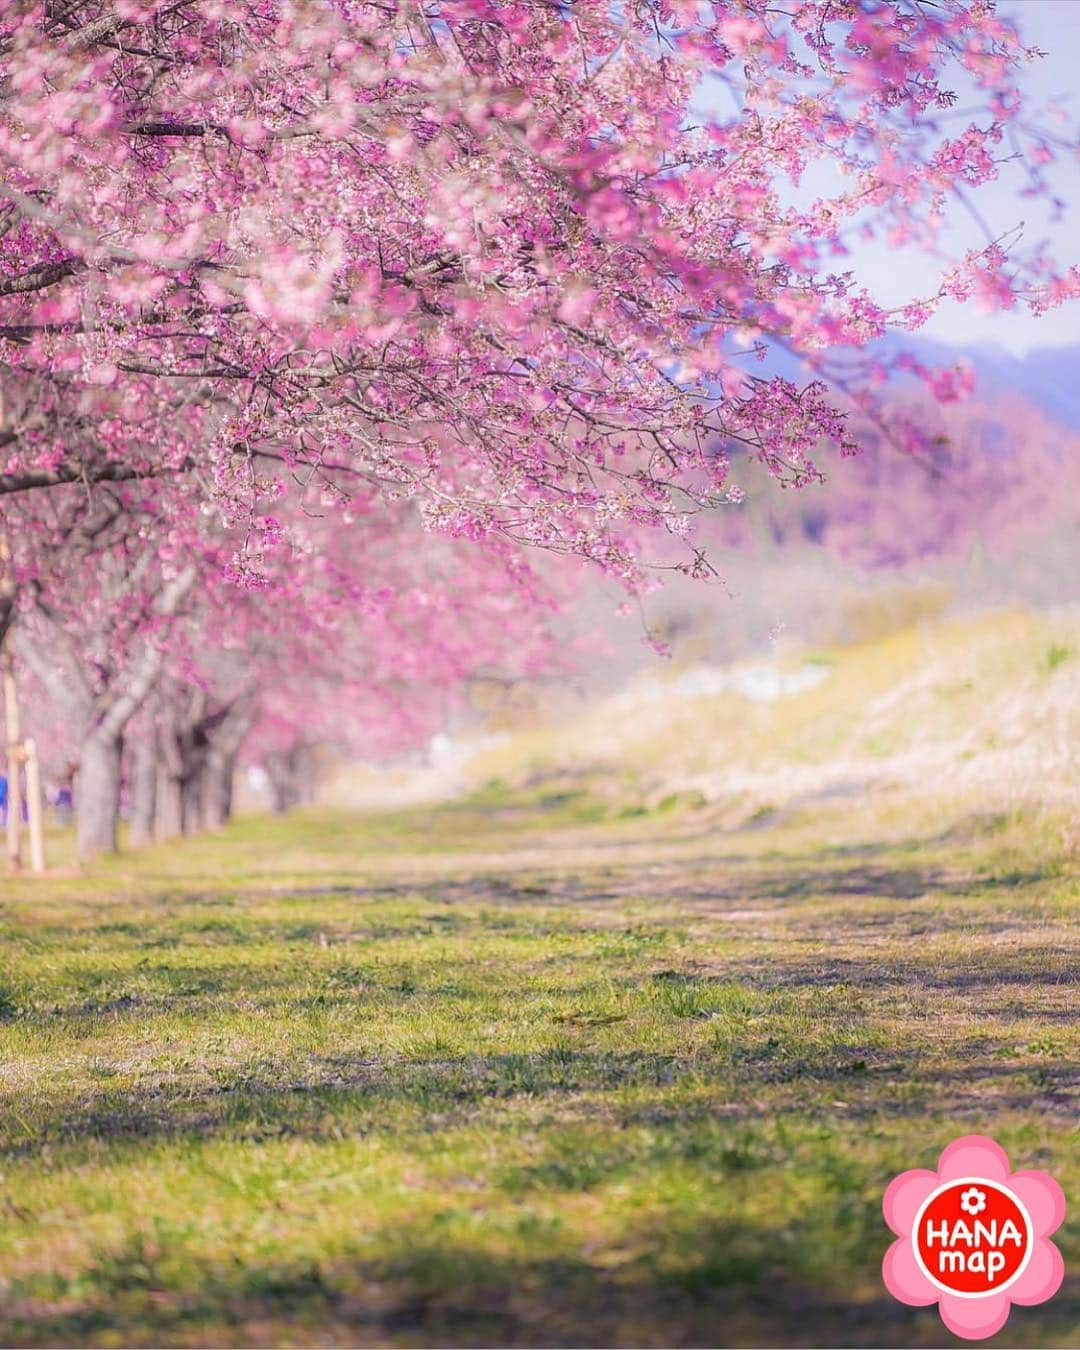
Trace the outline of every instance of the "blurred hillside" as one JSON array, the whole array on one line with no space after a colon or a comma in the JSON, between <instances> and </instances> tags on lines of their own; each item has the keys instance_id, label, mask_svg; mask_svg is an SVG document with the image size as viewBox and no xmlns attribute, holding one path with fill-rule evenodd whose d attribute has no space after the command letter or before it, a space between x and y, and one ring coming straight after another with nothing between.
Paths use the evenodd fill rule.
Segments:
<instances>
[{"instance_id":1,"label":"blurred hillside","mask_svg":"<svg viewBox=\"0 0 1080 1350\"><path fill-rule=\"evenodd\" d=\"M1006 390L1070 430L1080 430L1080 383L1076 380L1080 366L1080 343L1035 348L1019 356L994 343L950 344L913 334L893 333L874 344L869 350L887 359L902 351L909 353L925 366L946 367L961 361L969 363L976 377L974 395L977 400L995 396ZM808 378L805 367L782 348L771 351L765 369L799 382Z\"/></svg>"},{"instance_id":2,"label":"blurred hillside","mask_svg":"<svg viewBox=\"0 0 1080 1350\"><path fill-rule=\"evenodd\" d=\"M767 823L831 803L839 810L887 812L891 802L923 803L931 816L946 799L953 809L990 813L1042 807L1080 816L1080 609L1039 612L1015 610L944 620L927 611L898 630L842 645L798 649L723 665L705 662L675 663L641 673L617 690L570 709L539 708L506 722L501 735L440 745L427 766L383 772L348 770L331 793L337 802L366 806L473 793L499 807L543 803L593 819L703 809L722 827ZM882 618L870 605L867 621Z\"/></svg>"},{"instance_id":3,"label":"blurred hillside","mask_svg":"<svg viewBox=\"0 0 1080 1350\"><path fill-rule=\"evenodd\" d=\"M629 604L618 588L589 581L562 618L562 658L546 678L518 684L476 682L472 709L412 763L384 769L346 768L331 794L350 806L396 805L474 792L490 779L493 801L500 791L586 795L599 811L654 811L659 803L702 803L736 822L822 797L853 802L862 794L958 792L997 810L1019 801L1077 805L1080 734L1080 387L1070 374L1080 363L1080 345L1016 357L997 347L956 348L916 338L901 344L928 368L970 361L978 378L969 396L940 406L912 376L897 380L896 415L932 432L930 454L911 455L869 427L860 456L821 464L827 481L784 493L733 449L731 476L746 498L720 507L703 521L704 542L718 575L708 584L665 570L662 585ZM809 374L779 354L764 367L805 382ZM668 646L672 662L657 658L646 638Z\"/></svg>"}]
</instances>

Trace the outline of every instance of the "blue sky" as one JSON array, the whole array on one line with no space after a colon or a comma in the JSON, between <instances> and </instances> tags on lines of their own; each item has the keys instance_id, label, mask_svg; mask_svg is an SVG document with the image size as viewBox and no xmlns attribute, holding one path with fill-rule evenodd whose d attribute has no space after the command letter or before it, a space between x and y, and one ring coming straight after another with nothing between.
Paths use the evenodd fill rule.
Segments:
<instances>
[{"instance_id":1,"label":"blue sky","mask_svg":"<svg viewBox=\"0 0 1080 1350\"><path fill-rule=\"evenodd\" d=\"M1022 86L1035 107L1053 98L1070 110L1080 123L1080 99L1072 93L1080 75L1080 0L1001 0L999 11L1018 22L1024 41L1045 51L1047 56L1027 69ZM1080 302L1073 302L1037 320L1019 311L986 315L976 313L970 305L945 304L922 331L930 337L958 344L995 343L1019 354L1034 348L1080 342ZM996 232L1024 222L1024 236L1031 240L1050 237L1055 255L1064 264L1080 261L1080 158L1057 162L1052 179L1056 191L1068 204L1064 219L1051 225L1046 207L1016 195L1017 180L1009 175L977 192L979 208ZM936 271L932 261L913 252L894 254L873 246L856 251L852 267L880 298L901 300L932 286ZM983 237L974 222L958 221L949 249L979 245Z\"/></svg>"}]
</instances>

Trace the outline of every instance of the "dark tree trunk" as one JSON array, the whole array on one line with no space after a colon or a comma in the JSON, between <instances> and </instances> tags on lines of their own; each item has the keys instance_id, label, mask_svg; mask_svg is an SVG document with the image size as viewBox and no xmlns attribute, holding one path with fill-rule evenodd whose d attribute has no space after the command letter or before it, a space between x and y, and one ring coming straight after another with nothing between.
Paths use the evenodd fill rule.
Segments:
<instances>
[{"instance_id":1,"label":"dark tree trunk","mask_svg":"<svg viewBox=\"0 0 1080 1350\"><path fill-rule=\"evenodd\" d=\"M154 839L156 810L158 759L156 736L152 728L135 744L131 768L131 807L130 838L133 846L144 846Z\"/></svg>"},{"instance_id":2,"label":"dark tree trunk","mask_svg":"<svg viewBox=\"0 0 1080 1350\"><path fill-rule=\"evenodd\" d=\"M80 860L86 860L101 852L117 852L121 777L122 738L96 726L82 742L77 785L77 852Z\"/></svg>"},{"instance_id":3,"label":"dark tree trunk","mask_svg":"<svg viewBox=\"0 0 1080 1350\"><path fill-rule=\"evenodd\" d=\"M190 762L186 765L180 788L182 833L185 835L197 834L203 827L203 796L202 791L203 765L197 757L194 763Z\"/></svg>"},{"instance_id":4,"label":"dark tree trunk","mask_svg":"<svg viewBox=\"0 0 1080 1350\"><path fill-rule=\"evenodd\" d=\"M251 708L246 697L242 695L220 709L204 723L207 739L201 774L201 794L202 816L204 828L215 830L224 827L232 816L234 783L238 757L253 721Z\"/></svg>"},{"instance_id":5,"label":"dark tree trunk","mask_svg":"<svg viewBox=\"0 0 1080 1350\"><path fill-rule=\"evenodd\" d=\"M236 755L212 746L208 754L201 783L202 791L202 816L204 827L211 830L221 829L231 818Z\"/></svg>"},{"instance_id":6,"label":"dark tree trunk","mask_svg":"<svg viewBox=\"0 0 1080 1350\"><path fill-rule=\"evenodd\" d=\"M299 796L295 783L290 775L280 770L270 774L271 800L271 806L274 813L282 814L299 804Z\"/></svg>"},{"instance_id":7,"label":"dark tree trunk","mask_svg":"<svg viewBox=\"0 0 1080 1350\"><path fill-rule=\"evenodd\" d=\"M158 780L159 803L157 832L159 838L171 838L179 834L192 835L206 827L204 816L207 793L204 783L216 734L228 717L229 705L211 710L205 690L176 685L162 700L159 722L160 757L163 767Z\"/></svg>"}]
</instances>

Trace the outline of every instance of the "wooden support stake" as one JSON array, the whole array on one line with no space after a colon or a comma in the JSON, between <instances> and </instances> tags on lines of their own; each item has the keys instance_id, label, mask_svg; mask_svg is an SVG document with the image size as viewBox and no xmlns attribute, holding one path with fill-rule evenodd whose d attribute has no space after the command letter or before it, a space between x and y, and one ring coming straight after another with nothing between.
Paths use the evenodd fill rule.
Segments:
<instances>
[{"instance_id":1,"label":"wooden support stake","mask_svg":"<svg viewBox=\"0 0 1080 1350\"><path fill-rule=\"evenodd\" d=\"M7 849L9 870L17 873L21 868L22 802L20 775L21 750L20 741L20 724L17 694L10 652L4 652L3 673L7 752Z\"/></svg>"},{"instance_id":2,"label":"wooden support stake","mask_svg":"<svg viewBox=\"0 0 1080 1350\"><path fill-rule=\"evenodd\" d=\"M27 738L24 744L28 814L30 867L33 873L44 873L45 867L42 794L39 763L36 744L34 738Z\"/></svg>"}]
</instances>

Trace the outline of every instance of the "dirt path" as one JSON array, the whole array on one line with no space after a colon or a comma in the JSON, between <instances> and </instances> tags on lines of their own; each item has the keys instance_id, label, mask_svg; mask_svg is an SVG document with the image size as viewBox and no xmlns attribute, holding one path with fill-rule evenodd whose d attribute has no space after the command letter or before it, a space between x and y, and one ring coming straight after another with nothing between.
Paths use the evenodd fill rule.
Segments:
<instances>
[{"instance_id":1,"label":"dirt path","mask_svg":"<svg viewBox=\"0 0 1080 1350\"><path fill-rule=\"evenodd\" d=\"M380 816L326 815L241 823L225 836L107 866L93 876L0 890L0 1289L3 1344L934 1345L946 1339L933 1311L901 1308L881 1288L881 1190L897 1169L933 1165L939 1148L963 1130L994 1133L1020 1165L1047 1166L1077 1195L1076 879L1059 822L1033 819L881 822L833 803L829 813L730 833L699 812L588 824L567 810L501 811L461 805ZM1015 1312L999 1344L1063 1346L1077 1343L1077 1286L1075 1278L1051 1305ZM1080 1268L1076 1226L1061 1235L1068 1268Z\"/></svg>"}]
</instances>

